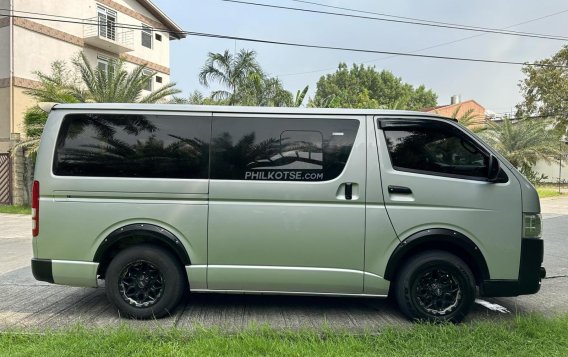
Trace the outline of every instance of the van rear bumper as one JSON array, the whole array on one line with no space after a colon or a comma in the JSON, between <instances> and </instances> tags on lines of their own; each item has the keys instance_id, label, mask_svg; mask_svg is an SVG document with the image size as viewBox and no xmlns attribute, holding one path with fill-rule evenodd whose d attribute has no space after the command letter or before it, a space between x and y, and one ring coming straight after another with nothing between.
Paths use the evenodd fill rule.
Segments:
<instances>
[{"instance_id":1,"label":"van rear bumper","mask_svg":"<svg viewBox=\"0 0 568 357\"><path fill-rule=\"evenodd\" d=\"M537 293L540 289L542 279L546 276L546 272L545 268L541 266L543 261L543 239L523 238L521 242L521 252L519 274L518 280L485 280L481 287L481 295L487 297L502 297L524 295Z\"/></svg>"},{"instance_id":2,"label":"van rear bumper","mask_svg":"<svg viewBox=\"0 0 568 357\"><path fill-rule=\"evenodd\" d=\"M31 265L33 275L36 280L52 283L65 285L87 287L97 287L97 275L98 263L79 261L56 260L32 258Z\"/></svg>"},{"instance_id":3,"label":"van rear bumper","mask_svg":"<svg viewBox=\"0 0 568 357\"><path fill-rule=\"evenodd\" d=\"M53 283L52 264L52 260L33 258L31 262L31 267L33 276L37 280L46 282Z\"/></svg>"}]
</instances>

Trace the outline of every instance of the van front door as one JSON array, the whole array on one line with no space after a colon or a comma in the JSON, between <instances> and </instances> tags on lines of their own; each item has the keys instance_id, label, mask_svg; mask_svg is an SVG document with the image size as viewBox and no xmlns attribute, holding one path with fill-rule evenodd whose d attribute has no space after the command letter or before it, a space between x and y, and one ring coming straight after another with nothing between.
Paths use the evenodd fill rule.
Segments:
<instances>
[{"instance_id":1,"label":"van front door","mask_svg":"<svg viewBox=\"0 0 568 357\"><path fill-rule=\"evenodd\" d=\"M383 191L386 208L399 239L403 240L417 232L433 228L442 228L459 232L473 241L481 251L487 262L491 279L518 279L521 236L521 195L519 182L507 167L502 164L498 182L489 182L487 178L488 172L489 152L480 140L456 123L437 118L402 117L398 118L376 118L375 125L382 175Z\"/></svg>"},{"instance_id":2,"label":"van front door","mask_svg":"<svg viewBox=\"0 0 568 357\"><path fill-rule=\"evenodd\" d=\"M248 115L214 116L213 121L209 216L207 281L209 290L338 293L361 293L363 287L365 167L365 122L363 117L340 117L258 116Z\"/></svg>"}]
</instances>

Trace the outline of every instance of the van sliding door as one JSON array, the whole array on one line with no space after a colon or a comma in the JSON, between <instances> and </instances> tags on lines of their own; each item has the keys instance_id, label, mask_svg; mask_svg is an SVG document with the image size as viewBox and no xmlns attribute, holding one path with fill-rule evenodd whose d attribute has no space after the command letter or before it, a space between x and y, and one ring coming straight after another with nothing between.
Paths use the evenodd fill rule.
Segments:
<instances>
[{"instance_id":1,"label":"van sliding door","mask_svg":"<svg viewBox=\"0 0 568 357\"><path fill-rule=\"evenodd\" d=\"M337 293L362 293L363 283L365 170L365 118L352 116L270 116L246 115L218 116L214 114L212 128L211 172L208 241L208 288L215 290L233 290Z\"/></svg>"}]
</instances>

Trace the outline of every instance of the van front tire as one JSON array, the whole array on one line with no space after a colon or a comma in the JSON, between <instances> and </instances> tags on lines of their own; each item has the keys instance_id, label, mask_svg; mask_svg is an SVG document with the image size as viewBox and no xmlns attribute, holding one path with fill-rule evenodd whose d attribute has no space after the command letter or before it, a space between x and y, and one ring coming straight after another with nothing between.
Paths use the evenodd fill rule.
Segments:
<instances>
[{"instance_id":1,"label":"van front tire","mask_svg":"<svg viewBox=\"0 0 568 357\"><path fill-rule=\"evenodd\" d=\"M159 318L171 314L180 302L186 287L186 283L181 264L173 254L157 246L146 244L124 249L111 261L106 272L105 284L107 297L118 309L122 315L132 318L140 319Z\"/></svg>"},{"instance_id":2,"label":"van front tire","mask_svg":"<svg viewBox=\"0 0 568 357\"><path fill-rule=\"evenodd\" d=\"M401 311L409 318L416 321L441 322L452 322L456 323L462 321L473 305L476 293L474 277L469 267L459 257L444 251L432 250L417 255L409 259L397 275L394 288L394 294Z\"/></svg>"}]
</instances>

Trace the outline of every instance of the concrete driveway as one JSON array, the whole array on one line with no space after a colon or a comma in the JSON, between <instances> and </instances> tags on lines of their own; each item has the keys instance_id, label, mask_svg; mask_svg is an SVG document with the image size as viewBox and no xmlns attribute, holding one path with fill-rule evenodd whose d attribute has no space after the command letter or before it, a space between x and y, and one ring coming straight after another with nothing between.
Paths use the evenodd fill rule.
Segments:
<instances>
[{"instance_id":1,"label":"concrete driveway","mask_svg":"<svg viewBox=\"0 0 568 357\"><path fill-rule=\"evenodd\" d=\"M277 328L321 328L325 326L332 328L352 331L375 330L386 325L409 324L391 301L382 299L263 296L198 294L190 295L171 317L150 321L137 321L122 319L108 302L102 288L78 288L53 285L35 281L31 274L29 264L32 254L29 216L0 214L0 297L0 329L13 328L23 328L35 330L72 326L78 323L91 327L115 326L122 323L134 326L195 328L216 326L231 331L242 329L252 325L267 325ZM542 200L542 209L545 220L545 266L548 272L548 278L544 280L541 291L535 295L507 298L497 298L478 301L467 321L513 318L516 314L535 313L550 316L568 312L568 244L567 240L568 224L568 197Z\"/></svg>"}]
</instances>

